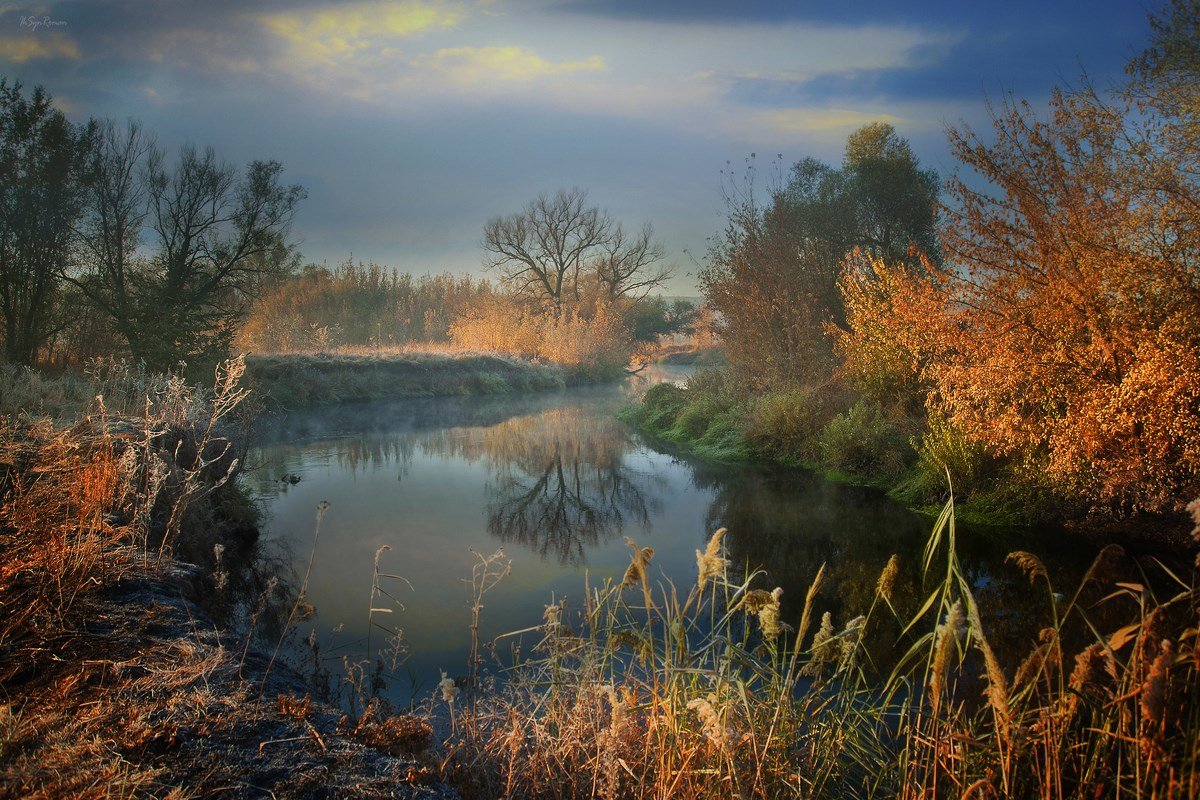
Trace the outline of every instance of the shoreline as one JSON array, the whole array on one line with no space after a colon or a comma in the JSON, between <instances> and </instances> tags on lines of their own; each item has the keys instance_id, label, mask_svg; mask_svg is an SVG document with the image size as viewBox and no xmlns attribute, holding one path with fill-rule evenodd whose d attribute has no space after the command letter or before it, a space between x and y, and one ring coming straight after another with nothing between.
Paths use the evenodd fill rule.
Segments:
<instances>
[{"instance_id":1,"label":"shoreline","mask_svg":"<svg viewBox=\"0 0 1200 800\"><path fill-rule=\"evenodd\" d=\"M485 354L389 353L359 355L323 354L252 355L246 356L246 384L254 391L258 404L277 409L303 409L382 400L420 397L510 394L560 390L581 381L559 366Z\"/></svg>"},{"instance_id":2,"label":"shoreline","mask_svg":"<svg viewBox=\"0 0 1200 800\"><path fill-rule=\"evenodd\" d=\"M257 562L257 515L237 481L236 435L220 420L240 396L217 394L203 401L177 386L180 395L141 405L146 416L99 410L66 427L44 419L9 420L0 439L0 781L0 797L286 797L304 800L361 793L415 800L449 800L458 796L436 777L436 763L420 756L435 744L429 723L358 695L346 710L316 699L304 676L275 656L303 605L278 564Z\"/></svg>"},{"instance_id":3,"label":"shoreline","mask_svg":"<svg viewBox=\"0 0 1200 800\"><path fill-rule=\"evenodd\" d=\"M1193 523L1183 510L1171 517L1142 515L1123 519L1084 517L1077 519L1040 520L1024 523L997 519L994 514L974 512L969 501L957 504L957 516L961 522L995 531L1052 528L1072 537L1100 546L1112 543L1138 547L1181 556L1194 554L1195 543L1191 535ZM647 417L648 410L643 402L639 405L629 405L617 414L620 420L656 444L675 454L710 463L740 464L806 472L831 482L880 491L899 506L933 520L939 516L943 505L911 503L900 495L898 482L881 479L870 480L797 459L784 459L751 452L747 441L738 441L738 447L705 445L702 437L686 437L674 428L659 430Z\"/></svg>"}]
</instances>

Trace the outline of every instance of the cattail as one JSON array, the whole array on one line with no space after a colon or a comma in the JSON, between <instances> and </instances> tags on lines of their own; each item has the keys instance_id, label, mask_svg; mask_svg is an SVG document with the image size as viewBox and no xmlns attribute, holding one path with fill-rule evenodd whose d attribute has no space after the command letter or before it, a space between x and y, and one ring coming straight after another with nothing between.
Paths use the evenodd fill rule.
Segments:
<instances>
[{"instance_id":1,"label":"cattail","mask_svg":"<svg viewBox=\"0 0 1200 800\"><path fill-rule=\"evenodd\" d=\"M445 671L441 671L441 679L438 685L443 701L453 704L460 692L460 690L453 678L449 677Z\"/></svg>"},{"instance_id":2,"label":"cattail","mask_svg":"<svg viewBox=\"0 0 1200 800\"><path fill-rule=\"evenodd\" d=\"M692 699L687 704L687 709L696 711L701 724L701 731L705 738L719 747L724 748L728 745L731 737L730 733L721 723L718 712L714 706L717 702L715 694L709 694L706 699Z\"/></svg>"},{"instance_id":3,"label":"cattail","mask_svg":"<svg viewBox=\"0 0 1200 800\"><path fill-rule=\"evenodd\" d=\"M1046 663L1049 647L1044 643L1034 648L1022 661L1015 672L1013 680L1013 687L1021 687L1036 677Z\"/></svg>"},{"instance_id":4,"label":"cattail","mask_svg":"<svg viewBox=\"0 0 1200 800\"><path fill-rule=\"evenodd\" d=\"M841 654L841 667L846 668L852 663L864 630L866 620L865 616L860 615L847 622L843 630L839 635Z\"/></svg>"},{"instance_id":5,"label":"cattail","mask_svg":"<svg viewBox=\"0 0 1200 800\"><path fill-rule=\"evenodd\" d=\"M783 592L782 588L776 587L769 595L770 600L759 608L757 613L762 633L769 640L773 640L781 634L785 627L780 621L780 614L781 606L780 599Z\"/></svg>"},{"instance_id":6,"label":"cattail","mask_svg":"<svg viewBox=\"0 0 1200 800\"><path fill-rule=\"evenodd\" d=\"M893 554L888 561L880 575L877 584L877 594L890 603L892 596L895 582L899 572L899 559L898 554Z\"/></svg>"},{"instance_id":7,"label":"cattail","mask_svg":"<svg viewBox=\"0 0 1200 800\"><path fill-rule=\"evenodd\" d=\"M649 547L639 548L630 536L624 539L632 551L631 562L624 575L621 585L622 589L638 586L642 588L646 609L654 607L648 581L647 570L654 555L654 549Z\"/></svg>"},{"instance_id":8,"label":"cattail","mask_svg":"<svg viewBox=\"0 0 1200 800\"><path fill-rule=\"evenodd\" d=\"M934 653L930 669L930 689L935 708L939 706L944 692L946 678L952 653L957 647L958 640L965 632L965 618L961 600L956 600L947 613L945 621L936 628Z\"/></svg>"},{"instance_id":9,"label":"cattail","mask_svg":"<svg viewBox=\"0 0 1200 800\"><path fill-rule=\"evenodd\" d=\"M1041 560L1037 556L1025 551L1015 551L1008 554L1006 561L1016 564L1026 575L1031 584L1039 577L1048 580L1048 574L1046 568Z\"/></svg>"},{"instance_id":10,"label":"cattail","mask_svg":"<svg viewBox=\"0 0 1200 800\"><path fill-rule=\"evenodd\" d=\"M601 761L600 765L602 785L601 798L616 798L618 794L620 774L618 770L623 742L627 725L627 705L619 696L614 686L608 683L597 687L598 694L607 699L610 705L610 724L597 734L597 743Z\"/></svg>"},{"instance_id":11,"label":"cattail","mask_svg":"<svg viewBox=\"0 0 1200 800\"><path fill-rule=\"evenodd\" d=\"M1069 689L1062 707L1063 715L1067 723L1074 719L1078 711L1081 696L1091 687L1097 683L1104 668L1104 662L1108 655L1107 651L1101 643L1097 642L1090 645L1078 654L1075 659L1075 665L1068 682Z\"/></svg>"},{"instance_id":12,"label":"cattail","mask_svg":"<svg viewBox=\"0 0 1200 800\"><path fill-rule=\"evenodd\" d=\"M832 618L830 612L825 612L822 617L821 624L814 636L812 641L810 659L801 670L801 674L810 675L817 675L824 664L832 660L836 651L836 644L835 633L832 622Z\"/></svg>"},{"instance_id":13,"label":"cattail","mask_svg":"<svg viewBox=\"0 0 1200 800\"><path fill-rule=\"evenodd\" d=\"M626 646L642 657L650 657L653 653L652 643L648 639L636 631L626 630L619 630L611 633L609 640L609 646L615 650Z\"/></svg>"},{"instance_id":14,"label":"cattail","mask_svg":"<svg viewBox=\"0 0 1200 800\"><path fill-rule=\"evenodd\" d=\"M698 589L703 592L709 579L719 577L723 579L730 562L721 555L721 542L727 532L727 528L720 528L711 537L704 551L696 550L696 556L698 568Z\"/></svg>"},{"instance_id":15,"label":"cattail","mask_svg":"<svg viewBox=\"0 0 1200 800\"><path fill-rule=\"evenodd\" d=\"M1168 672L1174 660L1175 652L1173 643L1167 639L1162 639L1160 646L1160 652L1154 660L1149 670L1141 692L1141 708L1143 720L1148 728L1159 731L1165 728L1166 697L1168 686Z\"/></svg>"},{"instance_id":16,"label":"cattail","mask_svg":"<svg viewBox=\"0 0 1200 800\"><path fill-rule=\"evenodd\" d=\"M545 605L543 614L544 622L544 629L548 632L553 633L558 631L561 625L561 615L563 608L563 602Z\"/></svg>"},{"instance_id":17,"label":"cattail","mask_svg":"<svg viewBox=\"0 0 1200 800\"><path fill-rule=\"evenodd\" d=\"M1157 657L1161 644L1169 631L1167 612L1165 606L1157 606L1145 619L1142 624L1138 639L1136 655L1137 662L1145 669Z\"/></svg>"},{"instance_id":18,"label":"cattail","mask_svg":"<svg viewBox=\"0 0 1200 800\"><path fill-rule=\"evenodd\" d=\"M649 547L639 548L631 538L626 537L626 541L633 551L633 555L630 564L624 574L621 585L622 589L629 588L640 585L646 580L646 571L654 555L654 549Z\"/></svg>"},{"instance_id":19,"label":"cattail","mask_svg":"<svg viewBox=\"0 0 1200 800\"><path fill-rule=\"evenodd\" d=\"M992 708L997 721L997 725L1002 735L1007 735L1010 719L1008 684L999 662L985 636L977 606L969 601L967 611L969 623L974 630L976 646L984 656L985 672L987 683L985 694Z\"/></svg>"}]
</instances>

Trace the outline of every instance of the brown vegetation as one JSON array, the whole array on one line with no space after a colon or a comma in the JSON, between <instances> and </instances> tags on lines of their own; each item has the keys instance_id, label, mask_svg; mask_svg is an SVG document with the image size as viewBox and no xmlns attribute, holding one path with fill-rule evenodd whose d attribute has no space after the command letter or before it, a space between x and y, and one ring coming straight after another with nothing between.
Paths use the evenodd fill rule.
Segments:
<instances>
[{"instance_id":1,"label":"brown vegetation","mask_svg":"<svg viewBox=\"0 0 1200 800\"><path fill-rule=\"evenodd\" d=\"M935 199L903 140L869 126L850 136L841 172L807 159L761 208L749 190L731 203L729 227L712 252L702 279L711 302L722 313L731 371L744 389L738 398L671 399L676 412L648 410L657 432L682 440L713 438L705 429L690 437L680 421L702 406L742 409L741 441L725 449L808 464L859 480L887 485L908 502L934 509L945 496L946 471L976 517L1009 522L1153 514L1178 527L1184 503L1200 492L1200 283L1196 219L1200 128L1196 121L1196 8L1176 2L1152 21L1152 46L1130 64L1127 85L1104 95L1091 87L1054 91L1044 112L1012 97L992 109L992 130L987 138L964 127L950 129L950 146L963 171L947 181L948 200L938 205L937 242L930 242Z\"/></svg>"},{"instance_id":2,"label":"brown vegetation","mask_svg":"<svg viewBox=\"0 0 1200 800\"><path fill-rule=\"evenodd\" d=\"M911 617L896 610L899 557L884 568L865 613L836 626L828 613L818 622L813 602L824 590L824 567L816 572L798 618L780 619L780 591L756 587L757 576L731 582L720 530L697 556L698 580L685 594L648 578L654 552L630 541L631 561L623 581L587 587L584 606L573 613L562 602L547 607L539 645L502 687L463 699L456 690L445 694L454 722L444 767L468 797L722 798L727 797L1135 797L1186 798L1200 792L1200 608L1195 588L1168 579L1168 595L1158 596L1143 583L1108 584L1118 548L1105 549L1073 594L1056 596L1051 576L1034 555L1014 552L1009 559L1045 600L1047 625L1024 653L994 653L970 580L957 560L953 506L948 504L931 535L921 569L933 585ZM864 643L878 628L899 632L899 647L907 649L890 675L879 676ZM1091 600L1112 589L1105 600L1129 624L1101 631ZM1082 646L1068 629L1089 631Z\"/></svg>"},{"instance_id":3,"label":"brown vegetation","mask_svg":"<svg viewBox=\"0 0 1200 800\"><path fill-rule=\"evenodd\" d=\"M257 597L256 619L282 598L277 578L253 580L232 555L245 550L254 527L247 505L231 480L238 464L226 424L243 393L236 387L241 365L234 364L218 377L217 389L207 395L169 378L141 402L93 401L88 414L67 427L42 420L7 417L0 448L0 797L114 797L273 796L301 798L374 791L402 797L442 797L410 755L429 745L425 723L375 711L353 718L302 697L302 681L280 664L272 670L244 633L215 626L213 616L235 589ZM170 557L183 552L211 566L211 571L181 564Z\"/></svg>"}]
</instances>

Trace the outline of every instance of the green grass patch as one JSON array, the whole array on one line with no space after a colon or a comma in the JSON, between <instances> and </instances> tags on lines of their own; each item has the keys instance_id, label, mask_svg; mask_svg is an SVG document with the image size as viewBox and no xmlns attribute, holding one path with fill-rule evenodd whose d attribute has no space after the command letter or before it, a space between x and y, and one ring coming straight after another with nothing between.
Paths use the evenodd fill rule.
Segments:
<instances>
[{"instance_id":1,"label":"green grass patch","mask_svg":"<svg viewBox=\"0 0 1200 800\"><path fill-rule=\"evenodd\" d=\"M247 380L260 402L270 407L290 409L320 407L340 404L417 397L477 395L559 390L568 385L568 377L561 367L502 356L404 353L377 355L292 355L252 356L247 358Z\"/></svg>"}]
</instances>

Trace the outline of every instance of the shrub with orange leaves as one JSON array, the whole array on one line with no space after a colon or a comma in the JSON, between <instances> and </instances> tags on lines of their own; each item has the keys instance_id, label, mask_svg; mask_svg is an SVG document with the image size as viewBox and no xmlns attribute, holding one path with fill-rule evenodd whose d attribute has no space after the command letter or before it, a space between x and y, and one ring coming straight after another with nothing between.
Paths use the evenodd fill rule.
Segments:
<instances>
[{"instance_id":1,"label":"shrub with orange leaves","mask_svg":"<svg viewBox=\"0 0 1200 800\"><path fill-rule=\"evenodd\" d=\"M1040 118L1028 104L1010 100L993 117L995 138L988 143L969 130L952 130L951 144L958 159L988 181L989 191L958 177L949 182L954 205L944 211L946 268L926 267L929 278L870 259L856 257L839 284L845 300L848 330L834 333L851 383L868 395L890 400L926 396L929 409L964 435L1000 456L1040 465L1063 496L1081 500L1095 510L1126 512L1177 510L1200 489L1200 232L1180 202L1200 203L1195 165L1154 154L1154 128L1125 108L1109 105L1094 94L1058 92L1052 97L1050 118Z\"/></svg>"},{"instance_id":2,"label":"shrub with orange leaves","mask_svg":"<svg viewBox=\"0 0 1200 800\"><path fill-rule=\"evenodd\" d=\"M935 283L933 265L921 258L921 271L902 264L890 264L855 249L847 258L838 285L845 306L846 327L826 325L840 363L840 374L853 389L884 405L915 413L923 406L930 389L924 373L929 364L946 356L941 351L951 340L955 324L954 315L943 287Z\"/></svg>"}]
</instances>

